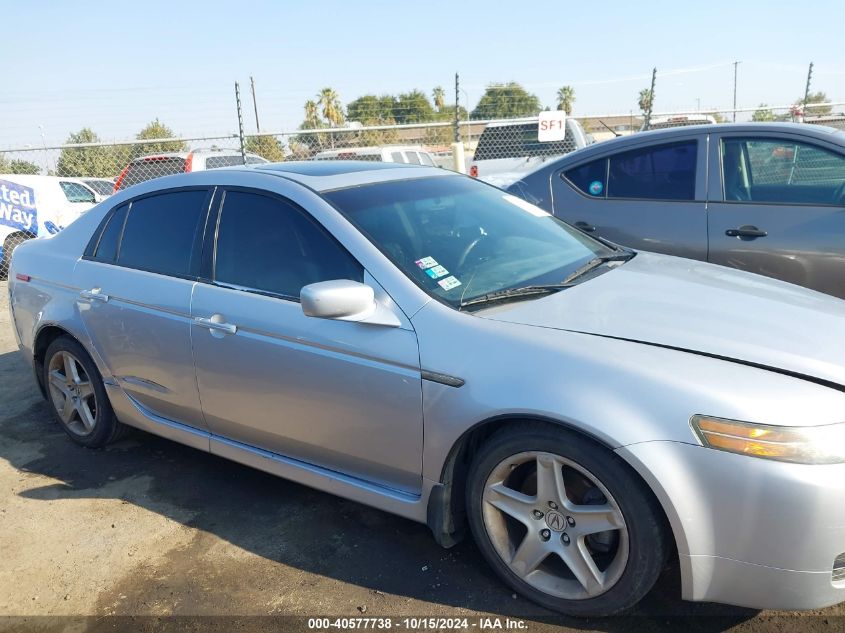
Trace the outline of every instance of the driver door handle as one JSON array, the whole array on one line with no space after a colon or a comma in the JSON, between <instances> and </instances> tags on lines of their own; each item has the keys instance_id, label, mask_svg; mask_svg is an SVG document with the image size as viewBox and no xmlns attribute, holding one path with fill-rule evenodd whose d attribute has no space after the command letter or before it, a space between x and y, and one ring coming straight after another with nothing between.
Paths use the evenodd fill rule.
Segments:
<instances>
[{"instance_id":1,"label":"driver door handle","mask_svg":"<svg viewBox=\"0 0 845 633\"><path fill-rule=\"evenodd\" d=\"M762 237L766 237L768 233L764 230L762 230L752 225L744 225L735 229L729 229L725 231L725 235L731 237L735 237L751 239Z\"/></svg>"},{"instance_id":2,"label":"driver door handle","mask_svg":"<svg viewBox=\"0 0 845 633\"><path fill-rule=\"evenodd\" d=\"M237 327L236 325L224 322L220 315L215 314L210 318L195 317L194 320L195 324L213 331L217 331L229 334L233 334L237 333Z\"/></svg>"},{"instance_id":3,"label":"driver door handle","mask_svg":"<svg viewBox=\"0 0 845 633\"><path fill-rule=\"evenodd\" d=\"M580 230L586 232L596 232L596 227L584 221L578 221L574 223L575 227Z\"/></svg>"}]
</instances>

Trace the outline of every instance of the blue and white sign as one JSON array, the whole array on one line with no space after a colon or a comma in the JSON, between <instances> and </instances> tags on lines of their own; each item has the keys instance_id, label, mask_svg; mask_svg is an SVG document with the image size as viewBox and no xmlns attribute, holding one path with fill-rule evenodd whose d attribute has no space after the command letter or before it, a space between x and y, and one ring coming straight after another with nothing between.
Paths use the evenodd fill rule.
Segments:
<instances>
[{"instance_id":1,"label":"blue and white sign","mask_svg":"<svg viewBox=\"0 0 845 633\"><path fill-rule=\"evenodd\" d=\"M36 234L38 230L38 224L35 194L33 189L16 183L0 180L0 224Z\"/></svg>"}]
</instances>

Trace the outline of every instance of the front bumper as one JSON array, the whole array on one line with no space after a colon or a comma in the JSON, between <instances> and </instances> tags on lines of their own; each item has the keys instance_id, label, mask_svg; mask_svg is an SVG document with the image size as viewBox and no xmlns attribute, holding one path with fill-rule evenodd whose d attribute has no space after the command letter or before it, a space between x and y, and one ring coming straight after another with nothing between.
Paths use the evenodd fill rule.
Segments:
<instances>
[{"instance_id":1,"label":"front bumper","mask_svg":"<svg viewBox=\"0 0 845 633\"><path fill-rule=\"evenodd\" d=\"M688 600L717 602L759 609L795 610L820 608L845 601L845 580L834 580L834 561L845 552L845 464L819 466L797 465L738 455L678 442L647 442L620 448L616 451L640 473L661 502L670 522L678 548L683 583L682 596Z\"/></svg>"}]
</instances>

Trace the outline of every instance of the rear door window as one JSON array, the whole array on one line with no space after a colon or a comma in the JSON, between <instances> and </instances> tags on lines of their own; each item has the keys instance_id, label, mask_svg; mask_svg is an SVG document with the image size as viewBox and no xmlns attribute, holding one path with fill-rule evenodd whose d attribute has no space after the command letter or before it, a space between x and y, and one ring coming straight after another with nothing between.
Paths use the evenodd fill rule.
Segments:
<instances>
[{"instance_id":1,"label":"rear door window","mask_svg":"<svg viewBox=\"0 0 845 633\"><path fill-rule=\"evenodd\" d=\"M609 158L607 197L612 198L694 201L697 163L697 141L689 140L674 143L632 150L614 155Z\"/></svg>"},{"instance_id":2,"label":"rear door window","mask_svg":"<svg viewBox=\"0 0 845 633\"><path fill-rule=\"evenodd\" d=\"M227 191L219 220L215 257L214 278L217 282L297 300L302 286L322 281L341 279L363 281L363 269L357 261L319 225L292 203L278 198L244 191Z\"/></svg>"},{"instance_id":3,"label":"rear door window","mask_svg":"<svg viewBox=\"0 0 845 633\"><path fill-rule=\"evenodd\" d=\"M192 265L193 260L198 261L197 253L209 204L209 192L204 189L167 192L138 199L131 203L117 255L117 264L124 266L162 274L184 277L195 277L197 265Z\"/></svg>"}]
</instances>

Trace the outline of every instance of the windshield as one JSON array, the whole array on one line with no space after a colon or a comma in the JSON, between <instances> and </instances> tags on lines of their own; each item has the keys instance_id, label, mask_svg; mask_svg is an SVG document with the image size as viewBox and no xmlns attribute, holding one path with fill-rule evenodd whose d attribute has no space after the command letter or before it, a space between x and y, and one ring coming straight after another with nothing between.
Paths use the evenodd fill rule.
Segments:
<instances>
[{"instance_id":1,"label":"windshield","mask_svg":"<svg viewBox=\"0 0 845 633\"><path fill-rule=\"evenodd\" d=\"M423 178L381 183L332 191L323 195L413 281L431 295L455 308L474 298L512 288L559 283L571 273L593 259L615 253L608 247L595 241L526 201L474 180L455 176Z\"/></svg>"}]
</instances>

